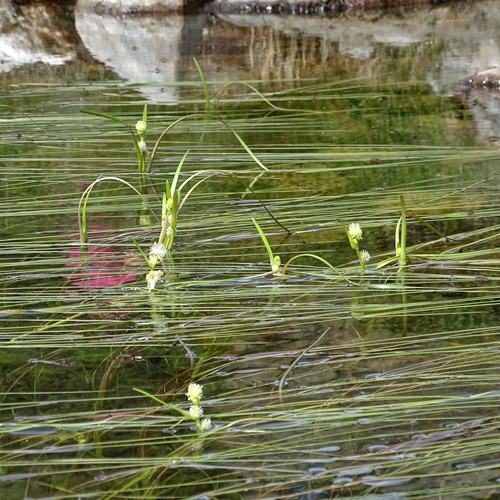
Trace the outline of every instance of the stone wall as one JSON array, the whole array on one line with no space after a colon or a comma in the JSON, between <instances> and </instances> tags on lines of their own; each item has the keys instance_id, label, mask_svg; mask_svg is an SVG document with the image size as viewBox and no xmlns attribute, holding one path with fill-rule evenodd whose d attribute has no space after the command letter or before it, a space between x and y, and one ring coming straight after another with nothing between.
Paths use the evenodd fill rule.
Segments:
<instances>
[{"instance_id":1,"label":"stone wall","mask_svg":"<svg viewBox=\"0 0 500 500\"><path fill-rule=\"evenodd\" d=\"M377 9L384 9L402 7L411 7L440 4L443 0L214 0L210 4L211 8L214 12L227 13L254 13L306 15L310 14L337 13L367 11ZM456 2L462 0L449 0L449 3Z\"/></svg>"},{"instance_id":2,"label":"stone wall","mask_svg":"<svg viewBox=\"0 0 500 500\"><path fill-rule=\"evenodd\" d=\"M184 8L184 0L78 0L78 8L81 10L90 10L98 14L110 14L108 15L125 14L156 13L178 12L182 12Z\"/></svg>"}]
</instances>

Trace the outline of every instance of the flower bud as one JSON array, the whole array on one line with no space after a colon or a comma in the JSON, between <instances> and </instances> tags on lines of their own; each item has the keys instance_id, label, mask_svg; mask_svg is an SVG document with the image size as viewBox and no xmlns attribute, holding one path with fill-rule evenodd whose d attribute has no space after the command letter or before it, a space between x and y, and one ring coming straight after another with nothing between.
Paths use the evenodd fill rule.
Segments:
<instances>
[{"instance_id":1,"label":"flower bud","mask_svg":"<svg viewBox=\"0 0 500 500\"><path fill-rule=\"evenodd\" d=\"M147 127L146 123L142 120L139 120L136 124L136 129L142 139L143 139L146 132Z\"/></svg>"}]
</instances>

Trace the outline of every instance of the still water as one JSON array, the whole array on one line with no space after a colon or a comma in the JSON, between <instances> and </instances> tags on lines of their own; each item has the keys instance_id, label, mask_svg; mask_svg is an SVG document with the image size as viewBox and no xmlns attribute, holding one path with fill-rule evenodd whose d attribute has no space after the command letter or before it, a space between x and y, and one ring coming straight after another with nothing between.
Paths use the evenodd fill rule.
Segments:
<instances>
[{"instance_id":1,"label":"still water","mask_svg":"<svg viewBox=\"0 0 500 500\"><path fill-rule=\"evenodd\" d=\"M465 88L461 82L470 75L500 63L500 8L495 1L459 2L432 7L345 13L341 16L277 16L203 11L189 16L105 16L69 3L28 2L14 6L4 0L0 28L0 256L2 369L0 495L2 499L159 498L242 498L495 499L500 493L498 414L499 309L498 96L494 89ZM147 266L133 240L147 253L160 234L164 186L188 150L180 181L203 170L183 188L183 195L201 179L181 211L173 252L163 265L163 279L152 292L146 288ZM150 152L165 127L190 114L163 136L150 174L139 174L131 135L124 124L80 112L84 109L117 116L133 129L148 104L147 146ZM196 433L196 421L182 415L191 406L185 395L189 382L203 384L203 415L212 419L208 432ZM399 272L394 247L402 194L406 205L409 267ZM83 191L100 176L116 177L136 187L140 197L122 181L104 180L95 187L87 204L88 245L79 244L78 207ZM358 243L373 256L362 273L341 222L362 224L363 239ZM251 218L256 218L283 264L297 255L284 276L271 275L268 254ZM201 64L210 100L208 105L193 57Z\"/></svg>"}]
</instances>

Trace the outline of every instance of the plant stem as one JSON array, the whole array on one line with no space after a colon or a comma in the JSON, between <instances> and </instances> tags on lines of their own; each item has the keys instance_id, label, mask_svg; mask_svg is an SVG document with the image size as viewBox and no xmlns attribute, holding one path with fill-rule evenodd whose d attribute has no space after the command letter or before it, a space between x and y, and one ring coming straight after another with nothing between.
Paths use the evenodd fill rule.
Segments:
<instances>
[{"instance_id":1,"label":"plant stem","mask_svg":"<svg viewBox=\"0 0 500 500\"><path fill-rule=\"evenodd\" d=\"M401 233L400 241L399 254L399 261L400 269L403 269L407 265L406 248L406 236L407 232L406 217L406 212L404 199L403 195L400 195L401 215L401 225L400 229Z\"/></svg>"}]
</instances>

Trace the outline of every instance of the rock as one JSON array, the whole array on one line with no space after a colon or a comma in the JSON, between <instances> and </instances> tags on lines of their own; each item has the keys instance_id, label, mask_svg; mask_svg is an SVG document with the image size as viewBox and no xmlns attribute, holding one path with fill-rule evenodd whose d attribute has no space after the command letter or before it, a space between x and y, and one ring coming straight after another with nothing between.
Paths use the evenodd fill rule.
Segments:
<instances>
[{"instance_id":1,"label":"rock","mask_svg":"<svg viewBox=\"0 0 500 500\"><path fill-rule=\"evenodd\" d=\"M7 72L16 67L40 62L52 65L61 65L75 57L74 48L71 42L71 36L67 31L56 7L42 3L25 4L15 5L7 0L0 0L0 54L0 72Z\"/></svg>"},{"instance_id":2,"label":"rock","mask_svg":"<svg viewBox=\"0 0 500 500\"><path fill-rule=\"evenodd\" d=\"M500 90L500 67L493 67L470 76L463 80L464 85L471 88L478 88L496 90Z\"/></svg>"},{"instance_id":3,"label":"rock","mask_svg":"<svg viewBox=\"0 0 500 500\"><path fill-rule=\"evenodd\" d=\"M116 15L119 14L145 14L175 12L182 12L184 5L184 0L78 0L78 10L88 10L98 14Z\"/></svg>"},{"instance_id":4,"label":"rock","mask_svg":"<svg viewBox=\"0 0 500 500\"><path fill-rule=\"evenodd\" d=\"M303 15L314 14L355 12L406 6L430 5L441 2L439 0L214 0L212 6L212 10L219 13L258 13L273 13L280 14L282 13Z\"/></svg>"}]
</instances>

